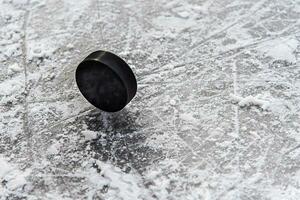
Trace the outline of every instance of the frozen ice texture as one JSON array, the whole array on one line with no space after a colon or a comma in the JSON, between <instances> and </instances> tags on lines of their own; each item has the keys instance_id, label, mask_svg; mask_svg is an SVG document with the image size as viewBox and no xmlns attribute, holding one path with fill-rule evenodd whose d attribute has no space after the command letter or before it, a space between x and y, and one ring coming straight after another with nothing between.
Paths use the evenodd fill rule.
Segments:
<instances>
[{"instance_id":1,"label":"frozen ice texture","mask_svg":"<svg viewBox=\"0 0 300 200\"><path fill-rule=\"evenodd\" d=\"M300 75L299 59L300 2L296 0L285 1L257 0L246 1L238 0L166 0L154 1L88 0L84 1L64 0L59 1L47 0L0 0L0 185L0 199L147 199L171 200L184 199L235 200L298 199L300 195ZM74 75L76 67L88 54L99 49L112 51L126 60L135 72L138 83L137 95L124 110L115 114L104 113L91 106L80 94L75 84Z\"/></svg>"}]
</instances>

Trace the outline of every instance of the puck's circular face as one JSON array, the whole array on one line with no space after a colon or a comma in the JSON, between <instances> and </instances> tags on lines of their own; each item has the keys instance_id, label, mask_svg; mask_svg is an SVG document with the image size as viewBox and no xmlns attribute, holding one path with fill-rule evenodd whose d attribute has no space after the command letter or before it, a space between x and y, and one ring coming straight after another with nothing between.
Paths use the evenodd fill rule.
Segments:
<instances>
[{"instance_id":1,"label":"puck's circular face","mask_svg":"<svg viewBox=\"0 0 300 200\"><path fill-rule=\"evenodd\" d=\"M76 71L76 81L80 91L87 100L96 107L104 111L111 112L115 112L120 110L126 106L127 102L127 90L119 76L110 68L104 64L98 61L90 60L86 60L79 65Z\"/></svg>"}]
</instances>

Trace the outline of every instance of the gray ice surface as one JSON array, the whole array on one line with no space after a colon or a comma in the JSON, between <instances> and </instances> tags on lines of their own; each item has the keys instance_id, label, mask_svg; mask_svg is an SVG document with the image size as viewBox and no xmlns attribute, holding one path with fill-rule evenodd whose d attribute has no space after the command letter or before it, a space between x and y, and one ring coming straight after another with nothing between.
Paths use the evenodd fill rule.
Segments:
<instances>
[{"instance_id":1,"label":"gray ice surface","mask_svg":"<svg viewBox=\"0 0 300 200\"><path fill-rule=\"evenodd\" d=\"M104 199L215 200L298 200L300 196L300 0L294 0L81 0L0 0L0 199ZM119 113L108 114L95 109L80 94L73 79L76 66L90 53L99 49L111 51L121 56L133 69L138 79L138 93L128 106Z\"/></svg>"}]
</instances>

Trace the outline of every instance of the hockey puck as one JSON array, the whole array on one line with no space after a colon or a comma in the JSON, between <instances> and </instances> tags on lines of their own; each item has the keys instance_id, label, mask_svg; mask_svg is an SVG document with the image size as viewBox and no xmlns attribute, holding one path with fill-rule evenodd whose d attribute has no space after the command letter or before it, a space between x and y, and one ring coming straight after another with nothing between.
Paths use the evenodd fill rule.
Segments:
<instances>
[{"instance_id":1,"label":"hockey puck","mask_svg":"<svg viewBox=\"0 0 300 200\"><path fill-rule=\"evenodd\" d=\"M96 51L87 56L78 66L76 70L76 82L79 89L83 96L93 105L101 110L108 112L116 112L121 110L132 100L136 93L137 89L137 84L135 76L133 72L126 62L118 56L110 52L102 51Z\"/></svg>"}]
</instances>

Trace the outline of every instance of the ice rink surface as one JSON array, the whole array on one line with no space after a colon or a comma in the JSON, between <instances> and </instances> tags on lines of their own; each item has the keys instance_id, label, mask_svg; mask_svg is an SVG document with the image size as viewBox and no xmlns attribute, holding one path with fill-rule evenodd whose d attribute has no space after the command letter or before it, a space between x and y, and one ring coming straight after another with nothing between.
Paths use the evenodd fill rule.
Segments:
<instances>
[{"instance_id":1,"label":"ice rink surface","mask_svg":"<svg viewBox=\"0 0 300 200\"><path fill-rule=\"evenodd\" d=\"M300 0L294 0L151 0L81 0L0 0L0 199L26 200L49 199L153 200L298 200L300 196ZM119 113L108 114L95 109L80 94L73 79L76 66L90 53L99 49L111 51L121 56L133 69L138 79L138 91L136 96L126 108Z\"/></svg>"}]
</instances>

